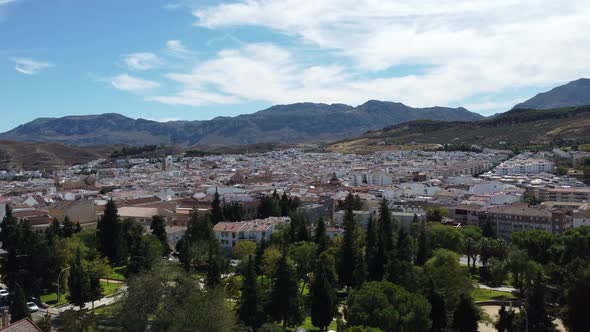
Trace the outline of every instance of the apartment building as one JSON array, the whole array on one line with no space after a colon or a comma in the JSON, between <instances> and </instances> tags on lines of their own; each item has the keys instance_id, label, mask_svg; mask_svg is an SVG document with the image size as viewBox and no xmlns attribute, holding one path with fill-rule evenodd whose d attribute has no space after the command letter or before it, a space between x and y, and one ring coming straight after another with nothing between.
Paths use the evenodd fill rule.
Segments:
<instances>
[{"instance_id":1,"label":"apartment building","mask_svg":"<svg viewBox=\"0 0 590 332\"><path fill-rule=\"evenodd\" d=\"M498 236L509 240L513 232L538 229L553 233L562 233L573 226L573 220L572 216L567 214L561 210L552 210L541 208L531 207L523 203L503 206L494 206L488 209L488 220L496 226Z\"/></svg>"},{"instance_id":2,"label":"apartment building","mask_svg":"<svg viewBox=\"0 0 590 332\"><path fill-rule=\"evenodd\" d=\"M257 242L270 239L271 234L276 230L279 225L287 225L291 222L289 217L270 217L265 219L261 219L239 222L220 222L215 225L213 229L218 240L222 248L226 250L231 250L239 241L250 241Z\"/></svg>"},{"instance_id":3,"label":"apartment building","mask_svg":"<svg viewBox=\"0 0 590 332\"><path fill-rule=\"evenodd\" d=\"M567 202L574 202L583 203L590 202L590 187L563 187L557 188L543 187L541 188L534 188L533 193L542 201Z\"/></svg>"}]
</instances>

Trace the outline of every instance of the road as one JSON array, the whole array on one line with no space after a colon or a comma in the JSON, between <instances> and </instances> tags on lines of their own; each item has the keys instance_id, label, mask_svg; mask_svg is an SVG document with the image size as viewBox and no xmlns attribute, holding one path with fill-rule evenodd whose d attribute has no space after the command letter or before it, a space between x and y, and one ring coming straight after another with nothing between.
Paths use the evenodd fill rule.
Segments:
<instances>
[{"instance_id":1,"label":"road","mask_svg":"<svg viewBox=\"0 0 590 332\"><path fill-rule=\"evenodd\" d=\"M124 291L126 290L127 286L123 285L117 293L103 298L94 302L94 308L111 305L117 302L122 296ZM76 306L70 304L66 304L68 305L63 305L47 309L47 310L43 309L39 310L36 314L43 316L47 313L51 314L52 316L56 316L65 311L70 310L80 310L80 308ZM85 304L84 308L92 308L92 301Z\"/></svg>"}]
</instances>

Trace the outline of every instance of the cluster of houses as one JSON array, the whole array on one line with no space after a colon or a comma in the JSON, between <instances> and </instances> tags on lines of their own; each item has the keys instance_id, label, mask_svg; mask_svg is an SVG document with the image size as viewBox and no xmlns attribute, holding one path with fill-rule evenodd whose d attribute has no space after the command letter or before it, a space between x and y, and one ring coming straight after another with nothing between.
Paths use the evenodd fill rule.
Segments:
<instances>
[{"instance_id":1,"label":"cluster of houses","mask_svg":"<svg viewBox=\"0 0 590 332\"><path fill-rule=\"evenodd\" d=\"M274 193L300 199L299 211L312 222L323 216L329 223L329 236L334 237L341 235L344 214L338 205L351 191L361 199L363 208L353 212L359 225L366 226L370 216L378 214L378 207L382 199L387 199L394 218L405 226L415 220L427 220L427 210L440 206L449 212L445 221L456 225L492 223L501 237L509 238L514 231L540 229L558 234L572 227L590 224L590 188L574 177L550 174L554 167L550 152L539 154L523 154L510 158L509 151L487 150L480 152L459 152L393 151L362 155L330 153L308 153L295 149L263 153L239 155L219 155L199 157L169 157L161 159L135 159L103 160L54 172L45 176L1 182L0 191L0 219L4 211L3 205L11 204L16 218L29 221L37 232L43 232L54 219L63 220L67 217L84 228L95 227L108 200L115 200L122 218L131 219L148 227L152 217L156 214L167 219L169 239L172 244L181 239L193 209L206 214L216 191L224 204L234 203L241 205L243 222L225 222L215 225L215 232L223 247L230 248L241 240L258 241L271 235L278 225L289 223L288 218L257 219L257 208L261 197ZM531 205L525 202L525 197L535 197L539 204Z\"/></svg>"}]
</instances>

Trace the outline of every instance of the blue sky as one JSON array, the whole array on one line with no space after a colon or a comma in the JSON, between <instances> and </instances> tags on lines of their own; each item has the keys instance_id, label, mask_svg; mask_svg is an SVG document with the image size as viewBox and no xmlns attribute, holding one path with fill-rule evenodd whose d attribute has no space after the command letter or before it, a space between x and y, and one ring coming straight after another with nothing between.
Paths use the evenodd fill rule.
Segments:
<instances>
[{"instance_id":1,"label":"blue sky","mask_svg":"<svg viewBox=\"0 0 590 332\"><path fill-rule=\"evenodd\" d=\"M417 1L377 0L268 1L264 0L223 1L105 0L0 0L0 109L3 116L0 132L36 118L112 112L161 121L176 119L191 120L249 113L272 105L303 101L360 104L370 99L398 101L414 106L463 106L484 115L504 111L515 104L549 88L590 74L587 58L590 42L584 31L590 31L590 5L587 1L525 0L421 0Z\"/></svg>"}]
</instances>

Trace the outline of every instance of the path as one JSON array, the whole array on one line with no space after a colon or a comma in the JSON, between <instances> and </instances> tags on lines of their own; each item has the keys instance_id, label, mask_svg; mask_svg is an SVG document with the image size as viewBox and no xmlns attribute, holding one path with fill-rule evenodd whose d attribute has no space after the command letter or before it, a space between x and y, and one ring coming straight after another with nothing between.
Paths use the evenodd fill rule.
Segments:
<instances>
[{"instance_id":1,"label":"path","mask_svg":"<svg viewBox=\"0 0 590 332\"><path fill-rule=\"evenodd\" d=\"M127 286L123 285L116 293L112 295L107 296L101 299L94 302L94 308L111 305L117 302L122 296L124 291L126 290ZM69 304L65 304L67 305L62 305L55 307L50 308L46 310L41 310L38 312L46 312L52 315L58 315L63 312L69 310L75 310L77 311L81 309L76 306ZM92 308L92 301L85 304L84 308Z\"/></svg>"}]
</instances>

